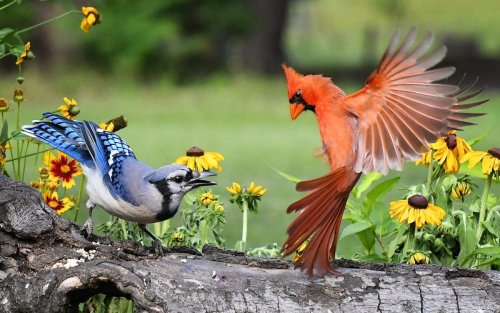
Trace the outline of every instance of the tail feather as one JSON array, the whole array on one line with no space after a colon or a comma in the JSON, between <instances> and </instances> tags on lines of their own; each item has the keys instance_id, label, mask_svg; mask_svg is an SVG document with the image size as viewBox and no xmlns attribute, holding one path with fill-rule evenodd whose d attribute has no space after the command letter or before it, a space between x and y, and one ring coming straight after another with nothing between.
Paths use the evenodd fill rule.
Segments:
<instances>
[{"instance_id":1,"label":"tail feather","mask_svg":"<svg viewBox=\"0 0 500 313\"><path fill-rule=\"evenodd\" d=\"M315 268L317 274L321 276L328 272L336 272L330 263L334 259L342 217L349 194L359 178L360 174L350 171L345 168L339 168L322 177L308 181L297 183L297 190L311 190L310 194L290 205L287 212L303 210L288 228L288 238L284 244L283 249L285 255L291 254L307 240L310 240L302 254L295 263L298 266L310 276L312 276Z\"/></svg>"}]
</instances>

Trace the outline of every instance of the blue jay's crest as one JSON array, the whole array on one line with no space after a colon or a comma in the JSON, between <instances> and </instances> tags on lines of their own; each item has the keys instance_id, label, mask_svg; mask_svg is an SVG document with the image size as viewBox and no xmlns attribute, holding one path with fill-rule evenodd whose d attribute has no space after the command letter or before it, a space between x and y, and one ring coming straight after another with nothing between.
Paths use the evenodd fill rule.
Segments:
<instances>
[{"instance_id":1,"label":"blue jay's crest","mask_svg":"<svg viewBox=\"0 0 500 313\"><path fill-rule=\"evenodd\" d=\"M133 151L123 139L116 134L101 129L94 123L87 121L75 121L67 119L61 116L50 113L44 113L43 116L49 121L33 121L33 125L23 127L23 133L29 136L37 139L62 152L67 154L88 168L97 168L102 175L104 180L107 185L115 190L117 195L123 197L123 190L118 178L122 173L121 169L123 162L126 158L135 158Z\"/></svg>"}]
</instances>

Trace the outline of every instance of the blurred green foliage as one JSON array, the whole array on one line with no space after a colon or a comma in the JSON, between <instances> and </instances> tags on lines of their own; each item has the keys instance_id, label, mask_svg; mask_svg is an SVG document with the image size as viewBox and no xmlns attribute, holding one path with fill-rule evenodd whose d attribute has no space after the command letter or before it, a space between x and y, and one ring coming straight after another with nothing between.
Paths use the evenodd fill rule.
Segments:
<instances>
[{"instance_id":1,"label":"blurred green foliage","mask_svg":"<svg viewBox=\"0 0 500 313\"><path fill-rule=\"evenodd\" d=\"M228 1L218 0L205 1L185 0L149 0L146 5L141 1L102 1L98 6L103 15L103 22L85 38L83 49L85 59L103 70L117 70L144 75L150 78L168 72L177 80L184 81L200 76L204 76L218 69L224 69L227 65L227 57L228 41L244 34L248 29L250 19L243 0Z\"/></svg>"}]
</instances>

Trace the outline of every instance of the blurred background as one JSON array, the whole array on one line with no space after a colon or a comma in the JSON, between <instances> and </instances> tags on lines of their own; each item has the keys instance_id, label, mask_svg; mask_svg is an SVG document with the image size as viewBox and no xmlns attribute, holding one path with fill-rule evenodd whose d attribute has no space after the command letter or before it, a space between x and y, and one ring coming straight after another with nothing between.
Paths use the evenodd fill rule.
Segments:
<instances>
[{"instance_id":1,"label":"blurred background","mask_svg":"<svg viewBox=\"0 0 500 313\"><path fill-rule=\"evenodd\" d=\"M199 146L208 151L218 151L225 156L214 192L226 196L225 187L236 181L245 186L252 181L267 188L259 214L249 216L249 248L275 242L282 245L287 225L294 218L285 213L286 207L301 196L294 191L294 185L276 173L273 168L303 179L317 177L327 172L327 165L313 154L321 145L314 115L309 113L294 122L290 121L285 81L279 65L284 62L305 73L321 73L330 77L348 93L361 88L365 79L375 67L394 31L399 28L404 35L412 25L418 27L420 39L430 30L435 34L435 47L444 44L448 47L448 54L442 65L456 65L457 71L451 81L457 83L465 72L469 80L480 77L478 86L489 86L483 97L492 99L478 110L489 114L474 120L478 125L466 129L461 136L470 139L489 131L488 136L475 147L482 150L500 146L498 119L500 115L500 2L496 0L458 0L454 1L410 0L405 1L371 0L334 1L330 0L224 0L74 1L31 1L0 11L0 27L24 28L83 5L96 7L102 15L102 22L86 34L79 29L82 14L74 14L24 34L22 40L31 41L31 49L37 58L23 64L25 96L22 121L26 123L41 116L42 112L55 110L64 97L77 99L81 112L78 118L100 122L124 114L130 125L119 133L133 148L138 158L155 167L170 163L192 146ZM18 74L14 56L0 60L0 97L11 98ZM241 212L226 200L227 223L224 233L227 247L232 247L240 236ZM389 176L402 175L401 186L425 180L427 169L409 164L403 173L392 172ZM358 247L340 242L338 256L348 255ZM100 222L109 217L100 209L94 214ZM387 202L400 197L402 193L397 190L388 196ZM498 183L492 191L498 192ZM344 241L357 240L347 237Z\"/></svg>"}]
</instances>

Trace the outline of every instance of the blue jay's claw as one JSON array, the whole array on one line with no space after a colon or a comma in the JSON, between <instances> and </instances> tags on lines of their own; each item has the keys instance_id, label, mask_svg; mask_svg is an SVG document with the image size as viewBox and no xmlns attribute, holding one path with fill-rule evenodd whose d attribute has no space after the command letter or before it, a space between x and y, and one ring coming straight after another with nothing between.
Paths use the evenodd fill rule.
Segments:
<instances>
[{"instance_id":1,"label":"blue jay's claw","mask_svg":"<svg viewBox=\"0 0 500 313\"><path fill-rule=\"evenodd\" d=\"M193 179L186 184L192 187L192 189L204 186L206 186L217 185L215 184L217 183L206 180L201 179L207 177L211 176L215 176L218 175L209 171L203 171L205 172L200 172L198 177L193 177Z\"/></svg>"}]
</instances>

